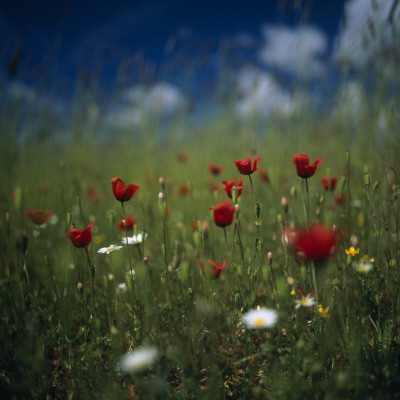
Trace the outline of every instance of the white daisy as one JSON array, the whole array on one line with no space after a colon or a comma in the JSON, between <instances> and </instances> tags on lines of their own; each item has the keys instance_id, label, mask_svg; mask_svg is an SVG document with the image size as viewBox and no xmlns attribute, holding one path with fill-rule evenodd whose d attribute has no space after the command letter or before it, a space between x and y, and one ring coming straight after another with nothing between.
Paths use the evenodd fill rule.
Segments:
<instances>
[{"instance_id":1,"label":"white daisy","mask_svg":"<svg viewBox=\"0 0 400 400\"><path fill-rule=\"evenodd\" d=\"M364 262L360 261L358 262L354 262L353 265L357 272L361 273L366 274L372 270L373 266L374 265L370 262Z\"/></svg>"},{"instance_id":2,"label":"white daisy","mask_svg":"<svg viewBox=\"0 0 400 400\"><path fill-rule=\"evenodd\" d=\"M119 284L118 283L117 292L118 293L125 293L128 289L128 287L126 283L124 282Z\"/></svg>"},{"instance_id":3,"label":"white daisy","mask_svg":"<svg viewBox=\"0 0 400 400\"><path fill-rule=\"evenodd\" d=\"M147 233L143 235L142 234L142 233L137 234L139 235L134 235L131 237L125 237L122 239L122 243L125 244L132 244L134 245L142 243L147 237L148 235Z\"/></svg>"},{"instance_id":4,"label":"white daisy","mask_svg":"<svg viewBox=\"0 0 400 400\"><path fill-rule=\"evenodd\" d=\"M243 315L242 320L246 327L250 329L260 329L269 328L273 327L276 323L278 316L277 312L273 310L264 308L257 308L257 309L249 311Z\"/></svg>"},{"instance_id":5,"label":"white daisy","mask_svg":"<svg viewBox=\"0 0 400 400\"><path fill-rule=\"evenodd\" d=\"M157 348L153 346L146 347L142 347L137 349L133 352L125 354L120 361L120 369L126 373L132 373L141 371L149 367L158 359L159 354Z\"/></svg>"},{"instance_id":6,"label":"white daisy","mask_svg":"<svg viewBox=\"0 0 400 400\"><path fill-rule=\"evenodd\" d=\"M295 308L298 309L302 307L311 307L315 305L316 304L314 298L313 298L311 293L310 293L305 297L306 296L302 296L302 299L298 300L295 300L296 305Z\"/></svg>"},{"instance_id":7,"label":"white daisy","mask_svg":"<svg viewBox=\"0 0 400 400\"><path fill-rule=\"evenodd\" d=\"M98 253L104 253L109 254L113 252L114 251L120 250L122 247L123 246L118 246L111 244L113 245L107 246L109 247L104 247L98 250Z\"/></svg>"}]
</instances>

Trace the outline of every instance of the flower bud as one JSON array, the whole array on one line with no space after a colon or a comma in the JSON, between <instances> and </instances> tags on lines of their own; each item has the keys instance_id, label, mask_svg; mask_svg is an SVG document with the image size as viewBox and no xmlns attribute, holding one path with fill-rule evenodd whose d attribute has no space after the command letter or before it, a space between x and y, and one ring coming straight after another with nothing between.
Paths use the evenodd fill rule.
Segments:
<instances>
[{"instance_id":1,"label":"flower bud","mask_svg":"<svg viewBox=\"0 0 400 400\"><path fill-rule=\"evenodd\" d=\"M288 212L288 201L286 197L282 197L281 200L281 205L283 208L286 215Z\"/></svg>"},{"instance_id":2,"label":"flower bud","mask_svg":"<svg viewBox=\"0 0 400 400\"><path fill-rule=\"evenodd\" d=\"M25 230L18 230L16 233L16 247L24 253L26 252L27 247L28 243L28 239L27 234Z\"/></svg>"}]
</instances>

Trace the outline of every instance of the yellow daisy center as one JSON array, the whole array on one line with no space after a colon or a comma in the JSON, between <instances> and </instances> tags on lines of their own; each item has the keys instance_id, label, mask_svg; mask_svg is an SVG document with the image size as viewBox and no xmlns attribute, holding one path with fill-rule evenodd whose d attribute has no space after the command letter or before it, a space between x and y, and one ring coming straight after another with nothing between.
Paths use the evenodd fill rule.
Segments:
<instances>
[{"instance_id":1,"label":"yellow daisy center","mask_svg":"<svg viewBox=\"0 0 400 400\"><path fill-rule=\"evenodd\" d=\"M254 327L257 328L263 327L265 324L265 320L262 318L257 318L254 322Z\"/></svg>"}]
</instances>

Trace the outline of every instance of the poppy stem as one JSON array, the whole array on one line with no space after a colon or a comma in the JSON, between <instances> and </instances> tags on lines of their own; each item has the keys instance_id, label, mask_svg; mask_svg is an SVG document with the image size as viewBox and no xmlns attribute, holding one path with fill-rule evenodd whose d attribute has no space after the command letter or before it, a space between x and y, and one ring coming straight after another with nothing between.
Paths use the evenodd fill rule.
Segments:
<instances>
[{"instance_id":1,"label":"poppy stem","mask_svg":"<svg viewBox=\"0 0 400 400\"><path fill-rule=\"evenodd\" d=\"M129 249L129 245L127 231L126 223L126 219L124 207L124 203L122 202L121 201L122 209L124 224L124 228L125 234L126 244L128 255L131 277L133 276L133 271L132 266L131 257Z\"/></svg>"},{"instance_id":2,"label":"poppy stem","mask_svg":"<svg viewBox=\"0 0 400 400\"><path fill-rule=\"evenodd\" d=\"M305 178L306 191L307 195L305 199L304 198L305 204L305 221L307 226L307 230L309 228L309 224L308 220L309 216L309 193L308 180L309 179Z\"/></svg>"},{"instance_id":3,"label":"poppy stem","mask_svg":"<svg viewBox=\"0 0 400 400\"><path fill-rule=\"evenodd\" d=\"M126 219L124 207L124 202L122 201L121 203L123 216L125 232L126 244L126 246L128 254L129 263L130 271L130 275L133 291L133 299L135 300L135 304L137 304L136 289L135 290L134 276L129 246L127 231L126 223Z\"/></svg>"},{"instance_id":4,"label":"poppy stem","mask_svg":"<svg viewBox=\"0 0 400 400\"><path fill-rule=\"evenodd\" d=\"M249 176L251 191L252 208L252 212L253 220L255 219L254 210L254 201L253 186L252 181L250 173L248 176Z\"/></svg>"},{"instance_id":5,"label":"poppy stem","mask_svg":"<svg viewBox=\"0 0 400 400\"><path fill-rule=\"evenodd\" d=\"M225 240L226 250L226 254L228 258L228 244L227 237L226 228L225 226L223 227Z\"/></svg>"},{"instance_id":6,"label":"poppy stem","mask_svg":"<svg viewBox=\"0 0 400 400\"><path fill-rule=\"evenodd\" d=\"M87 258L88 263L90 268L91 274L91 313L92 325L94 322L94 293L95 273L95 267L92 263L90 259L89 251L88 250L88 246L84 246ZM93 329L92 332L93 334Z\"/></svg>"},{"instance_id":7,"label":"poppy stem","mask_svg":"<svg viewBox=\"0 0 400 400\"><path fill-rule=\"evenodd\" d=\"M314 262L312 262L312 267L311 265L312 271L313 283L314 289L314 293L317 306L318 306L319 303L318 298L318 289L316 275L316 270Z\"/></svg>"}]
</instances>

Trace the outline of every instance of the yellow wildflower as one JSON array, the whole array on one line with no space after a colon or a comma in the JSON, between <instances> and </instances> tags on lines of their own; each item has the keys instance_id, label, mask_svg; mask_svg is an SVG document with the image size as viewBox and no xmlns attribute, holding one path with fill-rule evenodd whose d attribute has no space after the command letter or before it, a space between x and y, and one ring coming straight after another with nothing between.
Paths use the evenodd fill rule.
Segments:
<instances>
[{"instance_id":1,"label":"yellow wildflower","mask_svg":"<svg viewBox=\"0 0 400 400\"><path fill-rule=\"evenodd\" d=\"M321 318L322 318L326 319L328 315L329 307L326 307L325 310L321 304L319 304L318 307L318 312Z\"/></svg>"},{"instance_id":2,"label":"yellow wildflower","mask_svg":"<svg viewBox=\"0 0 400 400\"><path fill-rule=\"evenodd\" d=\"M360 250L359 248L355 249L352 245L348 250L346 248L345 251L347 255L349 255L353 256L353 257L358 254L359 254L359 250Z\"/></svg>"},{"instance_id":3,"label":"yellow wildflower","mask_svg":"<svg viewBox=\"0 0 400 400\"><path fill-rule=\"evenodd\" d=\"M296 293L297 292L293 289L292 288L291 294L293 297Z\"/></svg>"}]
</instances>

